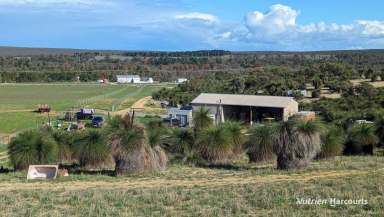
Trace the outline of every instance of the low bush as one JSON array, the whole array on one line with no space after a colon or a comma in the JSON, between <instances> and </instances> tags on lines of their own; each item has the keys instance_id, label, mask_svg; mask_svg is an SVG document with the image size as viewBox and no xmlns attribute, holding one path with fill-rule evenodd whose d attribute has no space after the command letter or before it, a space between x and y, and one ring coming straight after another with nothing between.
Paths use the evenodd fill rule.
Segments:
<instances>
[{"instance_id":1,"label":"low bush","mask_svg":"<svg viewBox=\"0 0 384 217\"><path fill-rule=\"evenodd\" d=\"M201 132L198 136L198 145L200 155L205 159L211 162L214 162L227 159L231 157L233 153L233 145L231 136L225 128L221 126L217 126L213 127L210 127Z\"/></svg>"},{"instance_id":2,"label":"low bush","mask_svg":"<svg viewBox=\"0 0 384 217\"><path fill-rule=\"evenodd\" d=\"M8 147L9 154L11 163L16 170L20 170L27 169L29 165L34 164L48 164L57 162L58 152L58 146L55 140L51 136L50 134L36 130L32 130L21 133L13 139Z\"/></svg>"},{"instance_id":3,"label":"low bush","mask_svg":"<svg viewBox=\"0 0 384 217\"><path fill-rule=\"evenodd\" d=\"M322 143L321 147L321 151L317 157L321 159L326 158L330 158L341 155L342 154L344 149L345 139L346 139L344 134L343 129L333 126L331 126L321 137Z\"/></svg>"},{"instance_id":4,"label":"low bush","mask_svg":"<svg viewBox=\"0 0 384 217\"><path fill-rule=\"evenodd\" d=\"M345 154L373 154L373 148L379 143L379 139L376 135L375 133L375 129L374 125L370 124L356 124L349 128L347 135L348 135L347 140L346 147L344 151Z\"/></svg>"},{"instance_id":5,"label":"low bush","mask_svg":"<svg viewBox=\"0 0 384 217\"><path fill-rule=\"evenodd\" d=\"M259 162L272 160L275 156L273 151L273 147L276 141L277 137L276 138L277 132L276 125L270 124L266 124L264 125L257 125L250 129L249 134L249 138L247 144L247 154L251 162Z\"/></svg>"}]
</instances>

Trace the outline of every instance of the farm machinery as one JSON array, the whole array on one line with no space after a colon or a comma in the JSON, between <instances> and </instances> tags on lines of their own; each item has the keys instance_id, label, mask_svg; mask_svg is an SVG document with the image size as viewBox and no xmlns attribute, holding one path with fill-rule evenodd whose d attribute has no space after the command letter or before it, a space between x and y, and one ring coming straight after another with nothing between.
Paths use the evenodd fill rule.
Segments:
<instances>
[{"instance_id":1,"label":"farm machinery","mask_svg":"<svg viewBox=\"0 0 384 217\"><path fill-rule=\"evenodd\" d=\"M36 112L43 113L49 113L51 110L50 106L47 104L39 104L37 108Z\"/></svg>"}]
</instances>

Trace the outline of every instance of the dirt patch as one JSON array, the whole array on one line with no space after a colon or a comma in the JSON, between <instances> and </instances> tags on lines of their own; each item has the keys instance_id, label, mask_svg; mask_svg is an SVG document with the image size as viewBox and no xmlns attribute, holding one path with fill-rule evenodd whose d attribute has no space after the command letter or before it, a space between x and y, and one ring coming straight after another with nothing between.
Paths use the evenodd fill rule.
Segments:
<instances>
[{"instance_id":1,"label":"dirt patch","mask_svg":"<svg viewBox=\"0 0 384 217\"><path fill-rule=\"evenodd\" d=\"M336 99L341 98L341 94L339 93L328 93L326 94L321 94L321 97L329 98L332 99Z\"/></svg>"},{"instance_id":2,"label":"dirt patch","mask_svg":"<svg viewBox=\"0 0 384 217\"><path fill-rule=\"evenodd\" d=\"M130 108L125 109L117 111L112 113L112 115L117 116L115 115L120 115L122 116L130 112L134 108L136 110L144 110L147 103L152 100L152 98L151 96L147 96L147 97L142 98L134 103Z\"/></svg>"},{"instance_id":3,"label":"dirt patch","mask_svg":"<svg viewBox=\"0 0 384 217\"><path fill-rule=\"evenodd\" d=\"M57 190L62 189L72 191L72 190L99 189L125 189L148 188L175 187L202 187L217 186L236 185L255 184L277 182L302 181L303 182L320 179L329 179L348 176L362 175L367 174L367 172L361 171L354 171L347 170L343 171L312 172L310 173L285 175L277 175L255 176L243 177L239 175L234 175L229 177L205 178L201 178L182 180L173 180L161 178L147 179L124 180L120 181L73 181L57 183L46 182L14 183L2 183L0 186L0 191L25 190L35 190L39 189L44 190Z\"/></svg>"}]
</instances>

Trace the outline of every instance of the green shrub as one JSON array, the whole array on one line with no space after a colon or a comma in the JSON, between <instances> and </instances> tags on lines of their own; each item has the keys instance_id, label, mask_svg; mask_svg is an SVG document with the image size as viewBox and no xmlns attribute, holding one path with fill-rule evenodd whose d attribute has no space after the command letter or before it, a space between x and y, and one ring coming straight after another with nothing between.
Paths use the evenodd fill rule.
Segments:
<instances>
[{"instance_id":1,"label":"green shrub","mask_svg":"<svg viewBox=\"0 0 384 217\"><path fill-rule=\"evenodd\" d=\"M167 133L167 129L165 128L161 119L152 119L154 120L150 120L146 125L146 132L148 139L148 143L153 147L157 145L160 145L164 140Z\"/></svg>"},{"instance_id":2,"label":"green shrub","mask_svg":"<svg viewBox=\"0 0 384 217\"><path fill-rule=\"evenodd\" d=\"M77 143L76 151L80 165L84 167L88 167L97 166L106 161L110 154L110 150L104 135L100 131L93 129L87 130L82 132L79 139L76 143Z\"/></svg>"},{"instance_id":3,"label":"green shrub","mask_svg":"<svg viewBox=\"0 0 384 217\"><path fill-rule=\"evenodd\" d=\"M273 147L276 141L277 137L276 126L272 124L266 124L264 125L257 125L250 129L249 133L250 135L247 144L247 154L251 162L256 162L273 160L274 156Z\"/></svg>"},{"instance_id":4,"label":"green shrub","mask_svg":"<svg viewBox=\"0 0 384 217\"><path fill-rule=\"evenodd\" d=\"M341 155L343 153L345 141L345 136L343 131L344 130L334 126L331 126L321 137L322 143L321 147L321 151L318 156L318 158L330 158Z\"/></svg>"},{"instance_id":5,"label":"green shrub","mask_svg":"<svg viewBox=\"0 0 384 217\"><path fill-rule=\"evenodd\" d=\"M228 133L230 137L231 142L233 147L233 153L235 156L243 153L244 151L244 144L246 140L245 136L242 132L242 127L240 123L238 122L230 121L226 121L223 126Z\"/></svg>"},{"instance_id":6,"label":"green shrub","mask_svg":"<svg viewBox=\"0 0 384 217\"><path fill-rule=\"evenodd\" d=\"M20 170L28 168L29 165L34 164L48 164L57 162L58 152L58 146L56 142L49 134L42 132L34 130L30 130L22 133L12 140L8 148L11 163L16 170Z\"/></svg>"},{"instance_id":7,"label":"green shrub","mask_svg":"<svg viewBox=\"0 0 384 217\"><path fill-rule=\"evenodd\" d=\"M201 107L201 108L193 113L193 120L194 128L195 132L199 132L213 125L213 121L211 117L210 119L209 112L209 111L207 108Z\"/></svg>"},{"instance_id":8,"label":"green shrub","mask_svg":"<svg viewBox=\"0 0 384 217\"><path fill-rule=\"evenodd\" d=\"M182 157L182 162L184 162L188 161L193 158L194 158L195 151L194 146L195 140L193 132L189 129L175 128L171 130L169 137L168 142L170 145L170 151L176 155L178 155Z\"/></svg>"},{"instance_id":9,"label":"green shrub","mask_svg":"<svg viewBox=\"0 0 384 217\"><path fill-rule=\"evenodd\" d=\"M373 154L373 147L378 144L379 140L375 133L375 129L374 125L370 124L354 124L348 131L348 135L345 152L347 154Z\"/></svg>"},{"instance_id":10,"label":"green shrub","mask_svg":"<svg viewBox=\"0 0 384 217\"><path fill-rule=\"evenodd\" d=\"M74 158L75 158L74 153L75 145L76 141L78 138L78 132L70 132L57 130L53 132L52 133L52 137L54 138L58 145L58 161L62 163L70 161Z\"/></svg>"},{"instance_id":11,"label":"green shrub","mask_svg":"<svg viewBox=\"0 0 384 217\"><path fill-rule=\"evenodd\" d=\"M217 127L211 127L206 129L198 135L199 152L203 158L209 161L213 162L221 160L228 159L233 153L233 146L230 135L224 127L219 126Z\"/></svg>"}]
</instances>

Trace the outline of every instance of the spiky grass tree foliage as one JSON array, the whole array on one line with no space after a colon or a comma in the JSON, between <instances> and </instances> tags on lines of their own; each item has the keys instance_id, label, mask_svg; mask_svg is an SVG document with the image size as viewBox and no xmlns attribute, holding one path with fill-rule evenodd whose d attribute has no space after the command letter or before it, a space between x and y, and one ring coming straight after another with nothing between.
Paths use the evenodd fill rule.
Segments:
<instances>
[{"instance_id":1,"label":"spiky grass tree foliage","mask_svg":"<svg viewBox=\"0 0 384 217\"><path fill-rule=\"evenodd\" d=\"M379 141L379 140L375 133L375 129L373 125L371 124L355 124L355 125L351 127L348 131L348 138L346 146L346 151L345 149L346 154L363 154L361 153L369 154L373 154L373 148Z\"/></svg>"},{"instance_id":2,"label":"spiky grass tree foliage","mask_svg":"<svg viewBox=\"0 0 384 217\"><path fill-rule=\"evenodd\" d=\"M87 130L82 132L77 142L77 154L80 166L88 168L93 167L98 167L108 159L110 152L107 142L104 136L100 131L93 129Z\"/></svg>"},{"instance_id":3,"label":"spiky grass tree foliage","mask_svg":"<svg viewBox=\"0 0 384 217\"><path fill-rule=\"evenodd\" d=\"M314 158L320 151L321 141L320 134L321 136L321 126L318 122L314 121L290 121L282 123L279 127L278 132L278 137L274 147L274 151L277 156L277 169L284 169L301 168L307 166L310 160Z\"/></svg>"},{"instance_id":4,"label":"spiky grass tree foliage","mask_svg":"<svg viewBox=\"0 0 384 217\"><path fill-rule=\"evenodd\" d=\"M74 156L74 145L77 137L77 133L76 132L58 131L58 130L52 132L52 136L58 145L58 161L61 163L68 162L72 160Z\"/></svg>"},{"instance_id":5,"label":"spiky grass tree foliage","mask_svg":"<svg viewBox=\"0 0 384 217\"><path fill-rule=\"evenodd\" d=\"M274 124L266 124L262 125L257 125L250 129L249 134L247 145L247 154L251 162L257 162L268 161L274 159L274 155L273 148L275 143L277 139L277 126Z\"/></svg>"},{"instance_id":6,"label":"spiky grass tree foliage","mask_svg":"<svg viewBox=\"0 0 384 217\"><path fill-rule=\"evenodd\" d=\"M213 125L213 121L211 117L208 115L210 114L208 109L203 107L200 107L198 110L193 113L193 121L195 133L201 132L203 130Z\"/></svg>"},{"instance_id":7,"label":"spiky grass tree foliage","mask_svg":"<svg viewBox=\"0 0 384 217\"><path fill-rule=\"evenodd\" d=\"M198 141L199 147L199 151L202 157L207 160L211 162L216 162L222 160L228 159L233 153L233 145L231 139L230 133L222 126L216 127L211 127L203 131L199 136Z\"/></svg>"},{"instance_id":8,"label":"spiky grass tree foliage","mask_svg":"<svg viewBox=\"0 0 384 217\"><path fill-rule=\"evenodd\" d=\"M242 127L240 123L239 122L231 121L226 121L223 125L223 126L228 133L230 137L233 148L233 152L234 156L235 157L243 153L244 151L244 144L246 140L245 136L242 131Z\"/></svg>"},{"instance_id":9,"label":"spiky grass tree foliage","mask_svg":"<svg viewBox=\"0 0 384 217\"><path fill-rule=\"evenodd\" d=\"M16 170L20 170L28 168L29 165L34 164L44 164L55 163L57 159L58 151L57 144L53 138L48 134L34 130L30 130L22 133L12 140L8 148L11 163Z\"/></svg>"},{"instance_id":10,"label":"spiky grass tree foliage","mask_svg":"<svg viewBox=\"0 0 384 217\"><path fill-rule=\"evenodd\" d=\"M341 155L344 149L345 139L345 135L343 129L340 128L335 126L330 126L321 136L321 140L322 142L321 147L321 151L318 156L318 158L332 158L336 156Z\"/></svg>"},{"instance_id":11,"label":"spiky grass tree foliage","mask_svg":"<svg viewBox=\"0 0 384 217\"><path fill-rule=\"evenodd\" d=\"M147 134L144 128L135 124L130 116L127 115L123 117L115 117L111 122L108 129L112 153L115 163L115 171L117 175L121 175L139 173L150 171L158 171L166 169L167 161L167 156L160 146L156 145L153 147L148 143ZM154 144L158 142L158 135L154 133L152 139L152 143Z\"/></svg>"},{"instance_id":12,"label":"spiky grass tree foliage","mask_svg":"<svg viewBox=\"0 0 384 217\"><path fill-rule=\"evenodd\" d=\"M154 147L158 145L163 142L166 137L167 131L167 129L165 128L161 119L153 119L146 124L146 129L148 140L149 145L152 147Z\"/></svg>"},{"instance_id":13,"label":"spiky grass tree foliage","mask_svg":"<svg viewBox=\"0 0 384 217\"><path fill-rule=\"evenodd\" d=\"M183 157L182 162L184 163L189 160L193 158L195 153L194 144L195 144L195 140L193 132L189 129L176 128L171 130L168 141L169 142L171 146L170 148L173 153L178 154Z\"/></svg>"}]
</instances>

